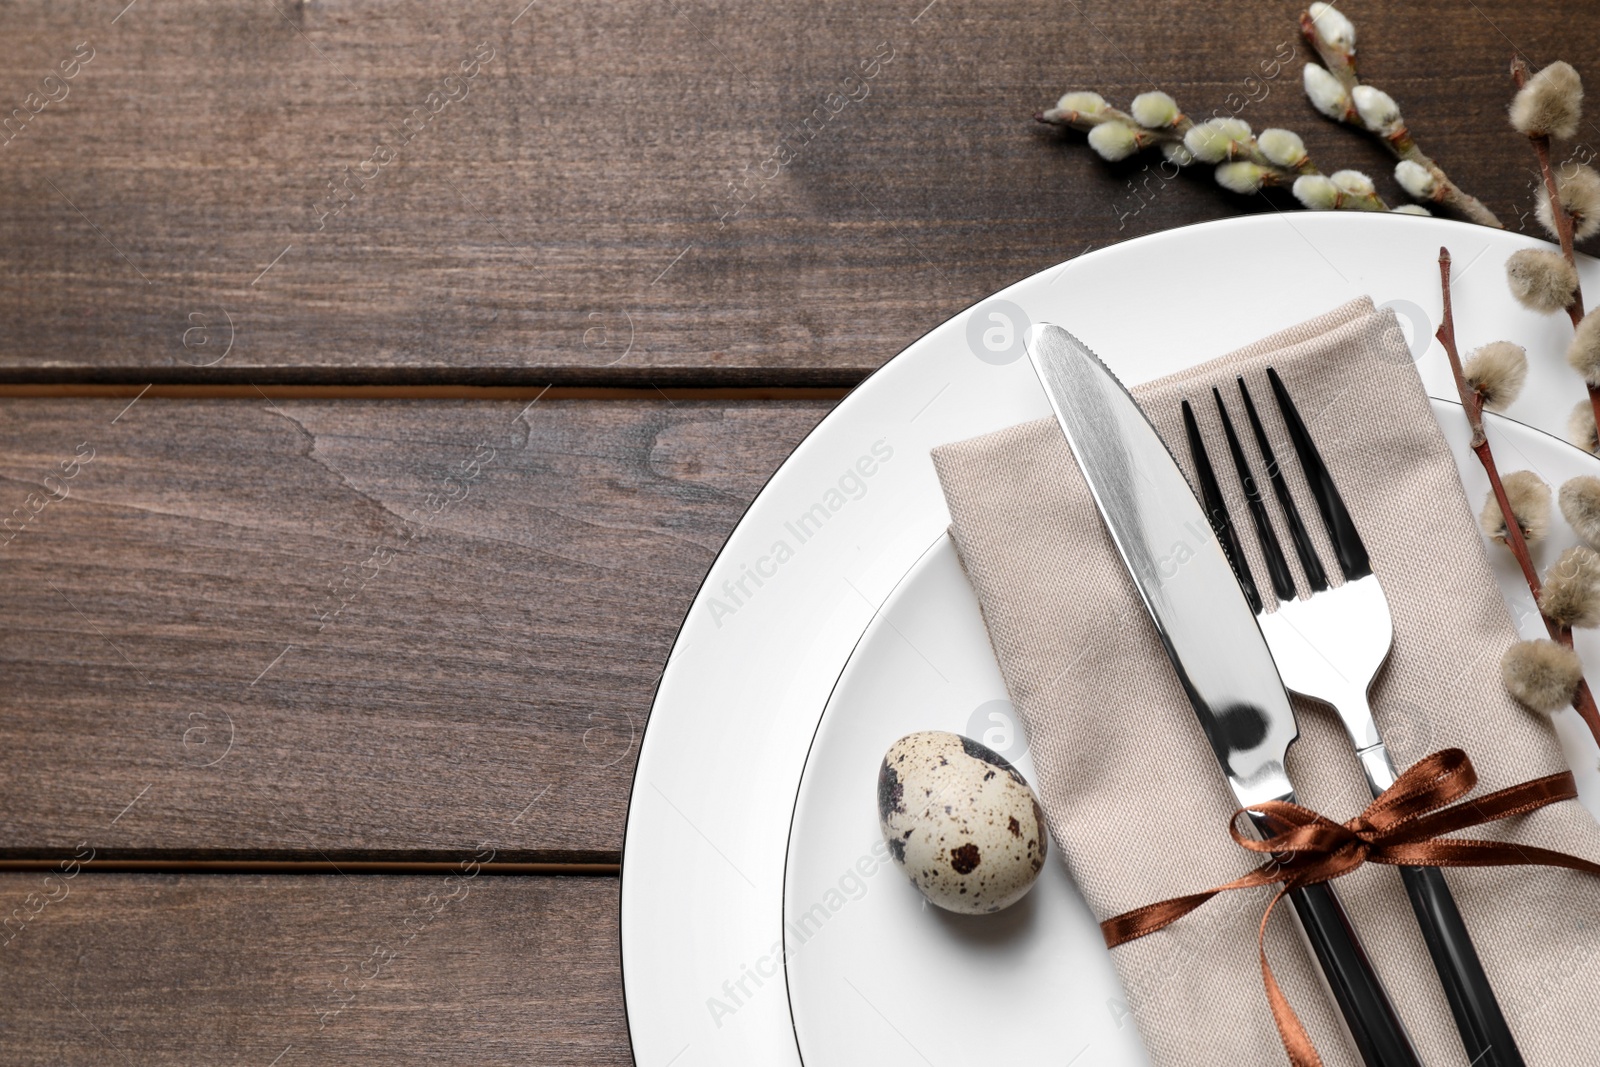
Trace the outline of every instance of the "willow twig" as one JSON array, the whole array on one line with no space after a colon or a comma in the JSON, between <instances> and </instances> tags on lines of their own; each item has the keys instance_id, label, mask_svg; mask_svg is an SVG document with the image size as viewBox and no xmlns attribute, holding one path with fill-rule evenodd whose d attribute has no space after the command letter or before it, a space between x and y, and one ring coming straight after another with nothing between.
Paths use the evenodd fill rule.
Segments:
<instances>
[{"instance_id":1,"label":"willow twig","mask_svg":"<svg viewBox=\"0 0 1600 1067\"><path fill-rule=\"evenodd\" d=\"M1256 193L1267 187L1291 188L1297 200L1307 209L1390 211L1366 175L1350 169L1326 175L1312 162L1298 133L1280 128L1264 129L1258 137L1245 122L1234 117L1217 117L1197 124L1179 109L1170 95L1156 90L1136 97L1130 110L1114 108L1099 93L1078 89L1062 95L1056 106L1034 113L1035 122L1087 133L1089 147L1109 162L1117 162L1154 147L1160 149L1166 161L1180 168L1203 165L1215 167L1214 178L1227 190L1241 194ZM1140 119L1141 100L1153 107L1160 120Z\"/></svg>"},{"instance_id":2,"label":"willow twig","mask_svg":"<svg viewBox=\"0 0 1600 1067\"><path fill-rule=\"evenodd\" d=\"M1504 225L1486 205L1460 188L1434 160L1420 149L1401 116L1396 114L1394 120L1376 129L1367 126L1353 104L1347 104L1339 121L1373 134L1398 160L1414 162L1425 169L1434 179L1436 187L1431 199L1455 210L1475 223L1503 229ZM1347 93L1353 95L1356 88L1363 84L1355 68L1355 55L1319 34L1310 12L1306 11L1300 15L1300 29L1307 42L1320 58L1325 68L1344 86Z\"/></svg>"},{"instance_id":3,"label":"willow twig","mask_svg":"<svg viewBox=\"0 0 1600 1067\"><path fill-rule=\"evenodd\" d=\"M1569 263L1576 266L1574 243L1574 222L1562 202L1554 170L1551 163L1550 138L1547 133L1527 136L1535 151L1551 206L1551 212L1562 253ZM1511 66L1511 76L1519 92L1527 83L1529 74L1526 64L1520 57L1514 57ZM1575 327L1584 316L1584 303L1580 284L1574 290L1574 296L1567 309Z\"/></svg>"},{"instance_id":4,"label":"willow twig","mask_svg":"<svg viewBox=\"0 0 1600 1067\"><path fill-rule=\"evenodd\" d=\"M1540 599L1542 586L1519 521L1509 500L1484 428L1482 396L1466 379L1456 342L1451 297L1451 257L1447 248L1440 247L1439 264L1443 301L1442 318L1436 336L1445 350L1472 435L1471 448L1485 471L1505 525L1505 542L1518 564L1536 604ZM1600 712L1586 679L1580 678L1573 699L1573 706L1600 744ZM1556 622L1541 611L1541 618L1551 639L1570 649L1573 645L1571 628Z\"/></svg>"},{"instance_id":5,"label":"willow twig","mask_svg":"<svg viewBox=\"0 0 1600 1067\"><path fill-rule=\"evenodd\" d=\"M1550 136L1546 134L1530 134L1528 138L1537 156L1550 205L1551 215L1563 256L1574 269L1574 277L1577 277L1574 243L1574 221L1562 200L1555 172L1551 162ZM1574 286L1572 299L1565 308L1575 330L1585 315L1585 309L1580 280ZM1513 81L1519 92L1527 84L1529 73L1526 63L1519 57L1513 57L1510 69ZM1600 387L1586 383L1592 414L1600 428Z\"/></svg>"}]
</instances>

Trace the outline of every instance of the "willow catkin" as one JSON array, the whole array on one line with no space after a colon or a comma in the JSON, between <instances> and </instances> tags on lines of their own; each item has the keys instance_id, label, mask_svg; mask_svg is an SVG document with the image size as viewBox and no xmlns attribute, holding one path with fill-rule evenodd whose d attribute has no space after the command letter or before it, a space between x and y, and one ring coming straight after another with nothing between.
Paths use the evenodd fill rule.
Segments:
<instances>
[{"instance_id":1,"label":"willow catkin","mask_svg":"<svg viewBox=\"0 0 1600 1067\"><path fill-rule=\"evenodd\" d=\"M1567 353L1567 362L1592 386L1600 386L1600 311L1590 311L1580 322L1576 328Z\"/></svg>"},{"instance_id":2,"label":"willow catkin","mask_svg":"<svg viewBox=\"0 0 1600 1067\"><path fill-rule=\"evenodd\" d=\"M1526 379L1528 366L1525 349L1508 341L1498 341L1483 346L1471 353L1465 362L1464 378L1480 395L1486 408L1497 411L1502 410L1514 402Z\"/></svg>"},{"instance_id":3,"label":"willow catkin","mask_svg":"<svg viewBox=\"0 0 1600 1067\"><path fill-rule=\"evenodd\" d=\"M1541 540L1548 533L1551 510L1551 489L1535 472L1523 470L1510 473L1502 477L1502 485L1525 542L1531 545ZM1480 518L1480 525L1489 538L1505 544L1507 534L1504 517L1495 494L1491 491L1487 496Z\"/></svg>"},{"instance_id":4,"label":"willow catkin","mask_svg":"<svg viewBox=\"0 0 1600 1067\"><path fill-rule=\"evenodd\" d=\"M1589 547L1580 545L1567 550L1545 574L1538 601L1541 612L1548 618L1568 628L1587 628L1600 624L1600 555Z\"/></svg>"},{"instance_id":5,"label":"willow catkin","mask_svg":"<svg viewBox=\"0 0 1600 1067\"><path fill-rule=\"evenodd\" d=\"M1546 136L1564 139L1575 136L1581 119L1583 92L1581 77L1571 65L1563 61L1558 61L1545 67L1532 76L1514 98L1510 107L1510 120L1515 129L1530 137Z\"/></svg>"},{"instance_id":6,"label":"willow catkin","mask_svg":"<svg viewBox=\"0 0 1600 1067\"><path fill-rule=\"evenodd\" d=\"M1555 177L1560 203L1574 223L1574 239L1582 241L1600 231L1600 173L1587 166L1569 163L1556 168ZM1552 236L1559 238L1560 234L1551 209L1551 203L1547 187L1540 185L1535 216Z\"/></svg>"},{"instance_id":7,"label":"willow catkin","mask_svg":"<svg viewBox=\"0 0 1600 1067\"><path fill-rule=\"evenodd\" d=\"M1507 260L1506 269L1508 285L1514 297L1525 306L1533 310L1548 313L1560 311L1571 303L1580 283L1576 270L1559 252L1543 249L1524 249L1512 254Z\"/></svg>"},{"instance_id":8,"label":"willow catkin","mask_svg":"<svg viewBox=\"0 0 1600 1067\"><path fill-rule=\"evenodd\" d=\"M1600 478L1588 475L1573 477L1561 485L1558 495L1559 507L1564 517L1580 538L1592 547L1600 546Z\"/></svg>"},{"instance_id":9,"label":"willow catkin","mask_svg":"<svg viewBox=\"0 0 1600 1067\"><path fill-rule=\"evenodd\" d=\"M1501 664L1503 681L1510 694L1521 703L1535 711L1550 713L1570 705L1583 672L1581 661L1573 651L1550 640L1517 641L1503 656Z\"/></svg>"}]
</instances>

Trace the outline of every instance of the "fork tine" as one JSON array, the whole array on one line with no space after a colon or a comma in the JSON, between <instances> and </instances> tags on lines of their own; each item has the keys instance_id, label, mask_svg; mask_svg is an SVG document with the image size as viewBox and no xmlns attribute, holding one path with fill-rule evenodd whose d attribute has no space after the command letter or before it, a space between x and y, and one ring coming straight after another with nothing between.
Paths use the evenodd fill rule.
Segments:
<instances>
[{"instance_id":1,"label":"fork tine","mask_svg":"<svg viewBox=\"0 0 1600 1067\"><path fill-rule=\"evenodd\" d=\"M1311 541L1292 494L1283 475L1281 466L1276 459L1253 401L1242 375L1236 380L1258 448L1266 465L1269 479L1281 509L1285 514L1299 561L1313 595L1326 590L1329 586L1324 569Z\"/></svg>"},{"instance_id":2,"label":"fork tine","mask_svg":"<svg viewBox=\"0 0 1600 1067\"><path fill-rule=\"evenodd\" d=\"M1294 599L1296 594L1294 580L1269 519L1257 485L1242 449L1220 391L1214 387L1213 394L1234 466L1245 493L1258 539L1277 599L1282 603Z\"/></svg>"},{"instance_id":3,"label":"fork tine","mask_svg":"<svg viewBox=\"0 0 1600 1067\"><path fill-rule=\"evenodd\" d=\"M1346 580L1353 581L1372 573L1369 558L1351 517L1304 423L1275 370L1269 367L1267 375L1311 492L1316 502Z\"/></svg>"},{"instance_id":4,"label":"fork tine","mask_svg":"<svg viewBox=\"0 0 1600 1067\"><path fill-rule=\"evenodd\" d=\"M1262 611L1261 599L1250 572L1208 456L1190 403L1186 398L1181 405L1188 443L1197 471L1203 505L1210 523L1228 559L1252 612L1258 614Z\"/></svg>"}]
</instances>

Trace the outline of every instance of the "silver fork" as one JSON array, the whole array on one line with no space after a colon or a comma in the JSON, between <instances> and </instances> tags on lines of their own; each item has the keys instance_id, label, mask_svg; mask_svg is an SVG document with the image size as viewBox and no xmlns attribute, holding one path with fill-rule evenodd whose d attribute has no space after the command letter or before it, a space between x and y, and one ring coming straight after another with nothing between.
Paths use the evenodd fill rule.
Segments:
<instances>
[{"instance_id":1,"label":"silver fork","mask_svg":"<svg viewBox=\"0 0 1600 1067\"><path fill-rule=\"evenodd\" d=\"M1243 378L1237 379L1240 396L1275 497L1283 514L1308 588L1308 599L1297 599L1296 584L1273 527L1265 503L1219 390L1212 389L1231 459L1242 484L1278 608L1266 613L1222 496L1189 401L1182 402L1186 432L1198 474L1202 500L1256 617L1287 689L1333 707L1349 735L1374 797L1394 783L1397 773L1377 729L1368 701L1368 689L1391 650L1393 629L1388 603L1349 513L1280 377L1269 367L1267 376L1306 482L1331 543L1343 583L1332 588L1305 527ZM1402 867L1401 875L1472 1067L1524 1067L1524 1063L1442 872L1438 868Z\"/></svg>"}]
</instances>

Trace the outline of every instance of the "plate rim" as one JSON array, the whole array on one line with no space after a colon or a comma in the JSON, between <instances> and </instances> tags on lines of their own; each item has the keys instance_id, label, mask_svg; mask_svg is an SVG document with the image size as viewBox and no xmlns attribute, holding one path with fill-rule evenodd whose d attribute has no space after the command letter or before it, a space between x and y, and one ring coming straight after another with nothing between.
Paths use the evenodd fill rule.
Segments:
<instances>
[{"instance_id":1,"label":"plate rim","mask_svg":"<svg viewBox=\"0 0 1600 1067\"><path fill-rule=\"evenodd\" d=\"M640 733L639 750L630 780L619 875L617 955L631 1055L639 1063L637 984L630 985L625 936L630 902L630 835L635 829L641 794L638 786L646 768L645 744L655 737L658 749L663 732L657 714L663 685L685 648L684 632L710 586L712 574L725 562L758 505L767 497L776 479L797 468L796 457L836 428L862 403L862 396L878 385L936 334L965 318L972 310L1074 264L1114 253L1124 255L1137 245L1149 248L1202 231L1266 228L1286 224L1304 239L1297 222L1316 228L1334 225L1356 227L1371 226L1381 217L1388 220L1378 225L1461 233L1489 242L1508 238L1521 247L1554 248L1554 244L1525 234L1494 230L1453 219L1372 213L1344 217L1329 213L1308 213L1292 221L1285 212L1225 217L1175 226L1079 254L1042 268L961 307L914 338L855 385L797 443L761 485L717 549L678 624L671 649L656 680L649 717ZM881 600L872 607L828 683L829 700L858 645L884 606ZM788 866L788 830L792 825L806 761L802 762L789 803L778 898L779 926ZM1549 430L1506 415L1488 413L1493 420L1521 426L1550 437L1581 455L1584 451ZM792 994L785 975L785 1028L799 1064L801 1055L790 998ZM828 705L824 700L808 733L806 762ZM1459 401L1428 390L1430 398L1459 406ZM1597 261L1580 252L1579 264L1592 269ZM920 548L913 563L938 543L937 538ZM1185 365L1195 366L1212 356L1199 355ZM891 587L896 588L907 572L900 573Z\"/></svg>"}]
</instances>

